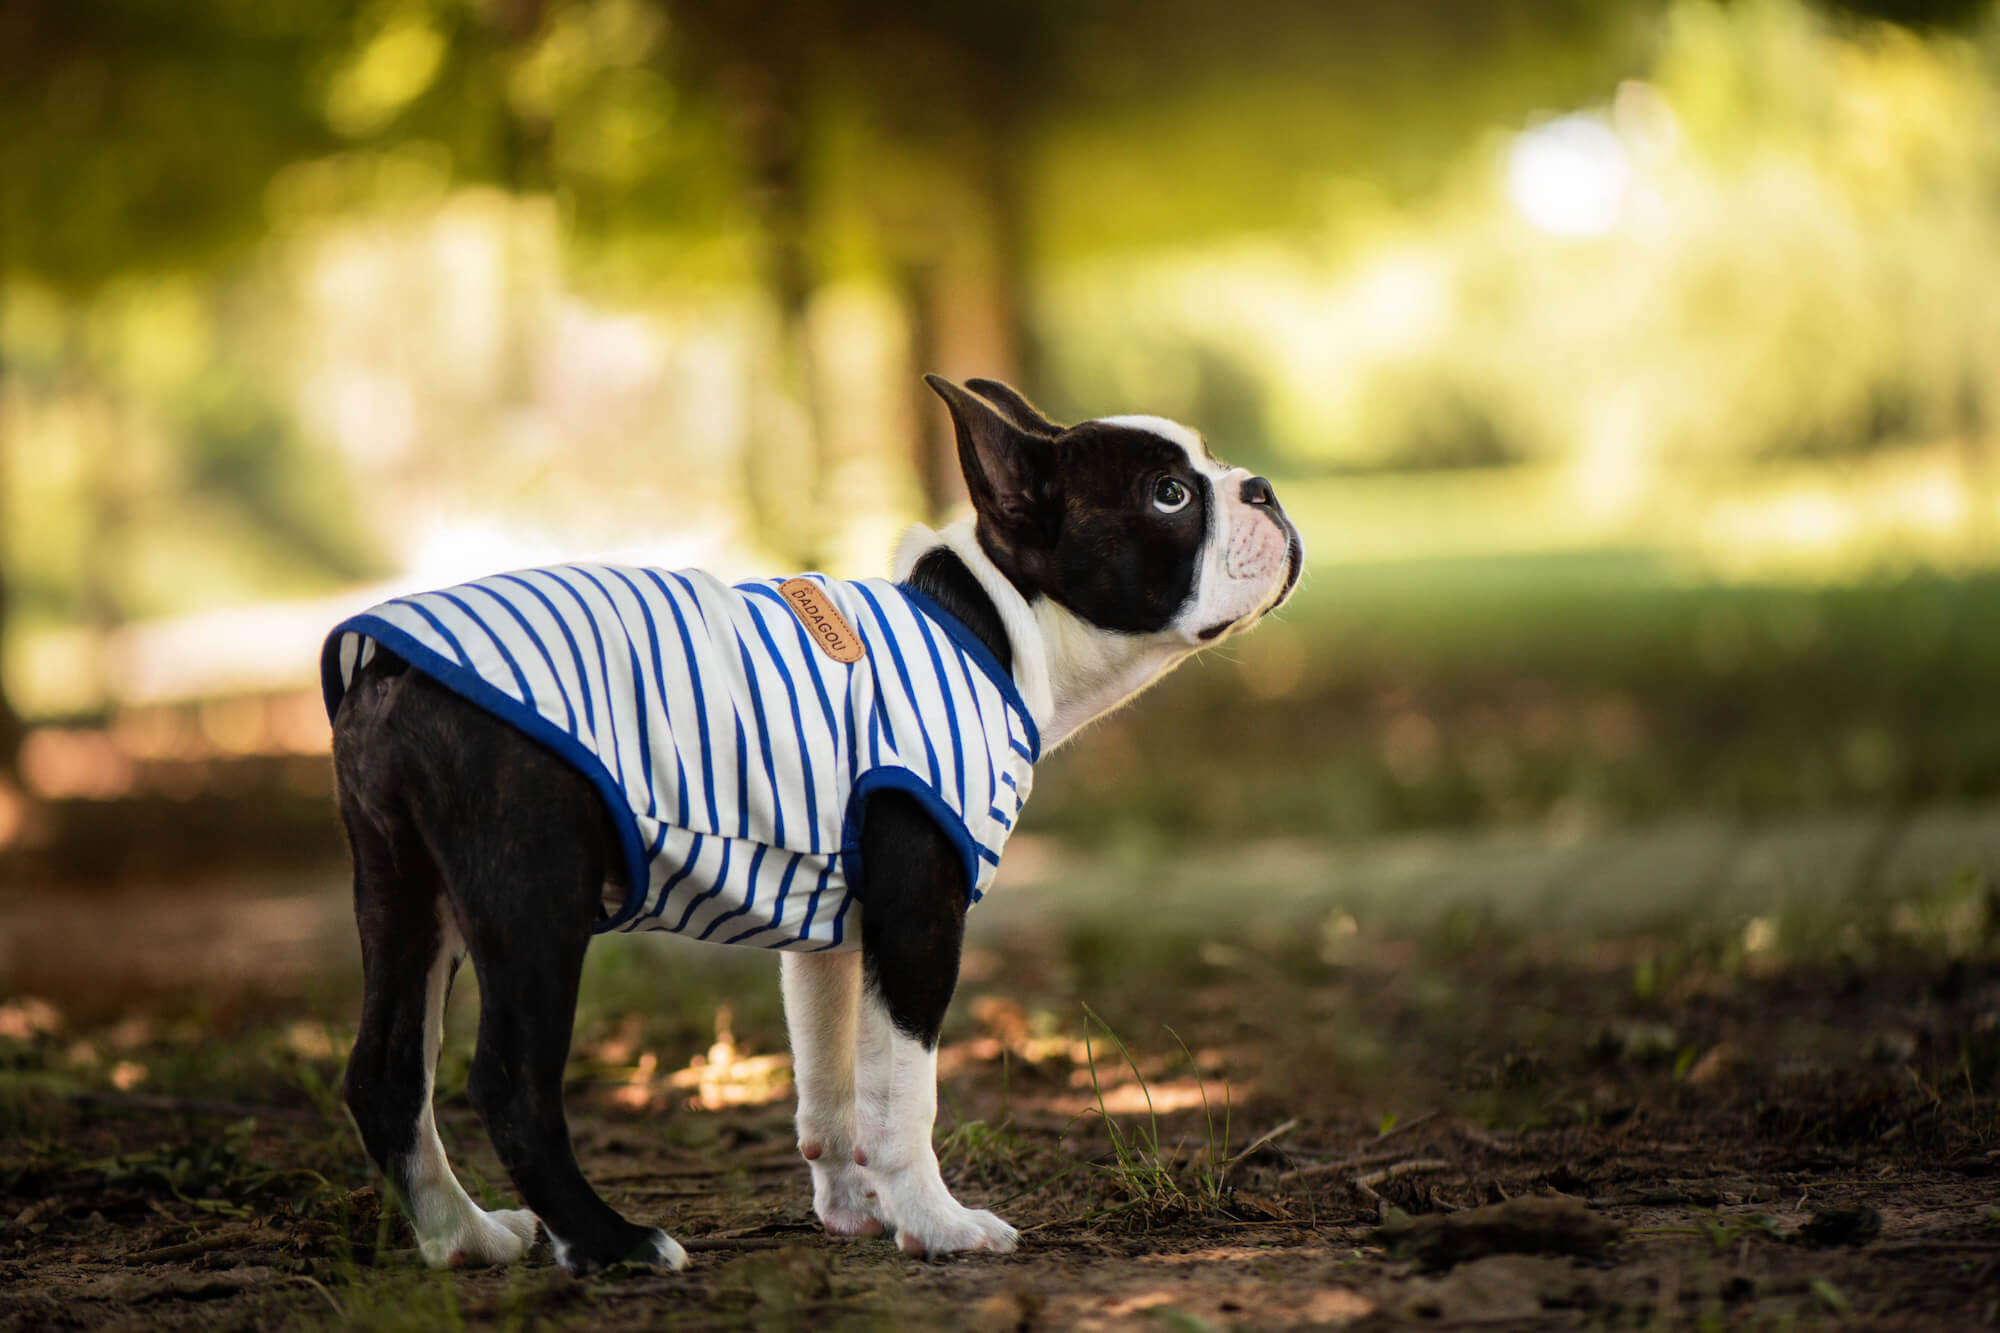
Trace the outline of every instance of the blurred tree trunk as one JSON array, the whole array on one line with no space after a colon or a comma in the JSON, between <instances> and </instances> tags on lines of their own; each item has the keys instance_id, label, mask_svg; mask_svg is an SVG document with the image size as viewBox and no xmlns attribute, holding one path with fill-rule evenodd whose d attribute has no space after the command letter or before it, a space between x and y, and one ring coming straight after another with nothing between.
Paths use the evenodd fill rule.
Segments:
<instances>
[{"instance_id":1,"label":"blurred tree trunk","mask_svg":"<svg viewBox=\"0 0 2000 1333\"><path fill-rule=\"evenodd\" d=\"M897 265L895 275L898 301L902 309L907 332L908 390L912 396L912 468L918 484L922 520L933 525L941 521L964 499L965 491L957 462L955 438L944 409L921 376L949 365L940 332L939 305L942 299L937 261L925 259L906 259Z\"/></svg>"},{"instance_id":2,"label":"blurred tree trunk","mask_svg":"<svg viewBox=\"0 0 2000 1333\"><path fill-rule=\"evenodd\" d=\"M806 182L803 72L774 52L769 60L742 63L732 73L734 100L753 211L760 224L763 280L777 316L771 382L757 387L761 399L777 408L779 418L754 425L743 462L760 540L789 563L816 569L822 564L833 534L822 516L830 512L820 493L833 468L810 324L811 301L817 285L810 245L811 208Z\"/></svg>"},{"instance_id":3,"label":"blurred tree trunk","mask_svg":"<svg viewBox=\"0 0 2000 1333\"><path fill-rule=\"evenodd\" d=\"M0 281L0 778L18 780L20 747L24 736L24 727L6 686L6 647L8 639L10 600L9 574L11 551L5 536L11 531L6 522L9 500L9 456L4 407L7 366L4 330L5 293L4 281Z\"/></svg>"},{"instance_id":4,"label":"blurred tree trunk","mask_svg":"<svg viewBox=\"0 0 2000 1333\"><path fill-rule=\"evenodd\" d=\"M10 451L5 408L8 373L8 345L6 333L7 290L5 276L11 252L6 231L0 228L0 778L18 782L21 745L25 736L25 726L7 687L6 661L11 600L9 579L13 552L9 538L12 530L9 521L11 492Z\"/></svg>"},{"instance_id":5,"label":"blurred tree trunk","mask_svg":"<svg viewBox=\"0 0 2000 1333\"><path fill-rule=\"evenodd\" d=\"M997 369L1032 399L1044 395L1042 360L1034 327L1031 281L1032 267L1026 126L1011 103L995 107L982 154L980 190L992 227L992 259L996 322L1005 364Z\"/></svg>"}]
</instances>

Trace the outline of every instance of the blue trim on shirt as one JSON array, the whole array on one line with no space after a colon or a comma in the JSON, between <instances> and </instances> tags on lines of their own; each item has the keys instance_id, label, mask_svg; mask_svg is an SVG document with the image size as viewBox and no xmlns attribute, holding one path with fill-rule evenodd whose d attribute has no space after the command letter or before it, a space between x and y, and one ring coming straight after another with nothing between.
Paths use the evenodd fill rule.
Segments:
<instances>
[{"instance_id":1,"label":"blue trim on shirt","mask_svg":"<svg viewBox=\"0 0 2000 1333\"><path fill-rule=\"evenodd\" d=\"M963 862L970 901L976 903L983 896L978 887L981 849L959 817L942 797L913 770L885 765L865 773L855 783L844 818L840 862L849 898L861 898L863 889L860 837L867 801L878 790L904 791L916 799L952 843Z\"/></svg>"},{"instance_id":2,"label":"blue trim on shirt","mask_svg":"<svg viewBox=\"0 0 2000 1333\"><path fill-rule=\"evenodd\" d=\"M1032 752L1027 756L1031 762L1037 762L1041 745L1037 724L1032 713L1026 705L1010 672L1002 666L989 647L962 622L948 612L928 595L905 583L897 583L896 587L909 603L935 622L985 673L1023 722Z\"/></svg>"},{"instance_id":3,"label":"blue trim on shirt","mask_svg":"<svg viewBox=\"0 0 2000 1333\"><path fill-rule=\"evenodd\" d=\"M374 640L440 684L510 724L550 750L592 781L609 810L625 857L628 887L627 901L617 914L596 926L598 933L616 929L638 913L649 881L644 842L623 790L598 755L578 738L549 721L532 705L513 699L487 682L472 666L453 663L403 629L379 617L363 613L340 623L332 632L323 651L323 679L329 657L335 680L339 679L338 636L352 631ZM343 680L337 692L328 692L329 717L335 713L347 686Z\"/></svg>"}]
</instances>

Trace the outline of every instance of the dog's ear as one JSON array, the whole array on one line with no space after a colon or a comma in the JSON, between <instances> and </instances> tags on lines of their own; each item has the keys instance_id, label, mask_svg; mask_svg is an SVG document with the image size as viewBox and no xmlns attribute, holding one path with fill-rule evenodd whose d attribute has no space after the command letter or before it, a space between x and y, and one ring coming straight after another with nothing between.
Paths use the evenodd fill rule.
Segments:
<instances>
[{"instance_id":1,"label":"dog's ear","mask_svg":"<svg viewBox=\"0 0 2000 1333\"><path fill-rule=\"evenodd\" d=\"M966 381L965 387L985 399L997 408L1015 425L1024 431L1052 438L1062 433L1063 427L1048 419L1021 394L1005 383L996 380L976 378Z\"/></svg>"},{"instance_id":2,"label":"dog's ear","mask_svg":"<svg viewBox=\"0 0 2000 1333\"><path fill-rule=\"evenodd\" d=\"M926 382L945 402L954 421L960 466L975 510L991 524L994 536L1012 547L1045 535L1054 501L1055 451L1051 436L1021 426L991 402L938 375L925 375ZM1025 407L1025 400L1006 392Z\"/></svg>"}]
</instances>

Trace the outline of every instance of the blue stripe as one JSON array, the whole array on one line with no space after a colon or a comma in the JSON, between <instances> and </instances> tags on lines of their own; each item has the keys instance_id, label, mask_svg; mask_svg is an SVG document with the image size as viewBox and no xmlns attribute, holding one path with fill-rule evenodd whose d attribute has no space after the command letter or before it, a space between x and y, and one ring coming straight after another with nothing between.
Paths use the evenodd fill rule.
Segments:
<instances>
[{"instance_id":1,"label":"blue stripe","mask_svg":"<svg viewBox=\"0 0 2000 1333\"><path fill-rule=\"evenodd\" d=\"M836 862L830 857L821 872L816 886L810 898L804 919L796 940L802 943L810 938L812 927L822 896L827 888Z\"/></svg>"},{"instance_id":2,"label":"blue stripe","mask_svg":"<svg viewBox=\"0 0 2000 1333\"><path fill-rule=\"evenodd\" d=\"M648 815L658 814L658 797L654 788L646 705L647 683L630 630L611 595L599 580L582 566L570 565L560 569L584 578L603 596L610 613L620 632L618 636L626 646L634 698L633 714L637 729L640 753L640 780L645 788ZM611 706L613 695L603 643L596 614L589 609L578 592L559 573L554 576L571 592L590 619L598 641L600 661L604 669L605 696L607 708ZM617 729L614 722L614 745L617 737Z\"/></svg>"},{"instance_id":3,"label":"blue stripe","mask_svg":"<svg viewBox=\"0 0 2000 1333\"><path fill-rule=\"evenodd\" d=\"M858 673L850 673L849 687L844 693L844 704L846 728L844 735L848 753L847 770L847 780L849 791L858 778L859 772L860 753L863 747L864 735L857 729L855 711L855 697L861 678ZM874 675L872 668L868 676L872 680ZM873 689L870 694L872 708Z\"/></svg>"},{"instance_id":4,"label":"blue stripe","mask_svg":"<svg viewBox=\"0 0 2000 1333\"><path fill-rule=\"evenodd\" d=\"M514 678L522 700L532 706L535 702L531 688L524 673L515 658L499 635L459 599L446 592L439 592L439 596L452 603L468 616L492 644ZM439 619L414 600L403 603L424 617L471 666L470 657L464 657L464 650ZM565 704L565 718L569 714Z\"/></svg>"},{"instance_id":5,"label":"blue stripe","mask_svg":"<svg viewBox=\"0 0 2000 1333\"><path fill-rule=\"evenodd\" d=\"M954 642L952 646L971 701L978 728L978 755L983 757L989 802L998 795L994 784L994 776L997 766L992 750L988 725L980 695L979 683L962 649Z\"/></svg>"},{"instance_id":6,"label":"blue stripe","mask_svg":"<svg viewBox=\"0 0 2000 1333\"><path fill-rule=\"evenodd\" d=\"M951 737L958 797L957 808L962 811L967 808L964 742L953 697L956 691L946 676L943 662L929 625L924 617L918 615L916 622L931 661L946 712L948 729Z\"/></svg>"},{"instance_id":7,"label":"blue stripe","mask_svg":"<svg viewBox=\"0 0 2000 1333\"><path fill-rule=\"evenodd\" d=\"M750 693L754 718L758 731L760 751L770 794L774 820L774 844L781 847L785 845L785 825L783 793L777 781L769 726L762 702L762 693L757 684L758 671L747 644L731 618L730 630L736 641L746 683ZM745 840L751 839L747 776L738 771L744 795L741 807ZM795 723L797 718L796 695L792 702ZM778 669L780 676L784 675L781 664ZM746 610L755 619L755 612Z\"/></svg>"},{"instance_id":8,"label":"blue stripe","mask_svg":"<svg viewBox=\"0 0 2000 1333\"><path fill-rule=\"evenodd\" d=\"M727 713L736 742L736 768L738 779L735 808L739 813L739 837L745 841L751 840L748 819L749 804L747 739L744 732L740 709L736 707L733 691L731 691ZM686 576L680 572L670 571L670 575L685 589L705 635L720 652L721 644L715 639L716 629L709 622L699 596ZM716 812L715 793L711 781L709 786L709 804L712 818ZM731 627L730 632L742 650L741 639Z\"/></svg>"},{"instance_id":9,"label":"blue stripe","mask_svg":"<svg viewBox=\"0 0 2000 1333\"><path fill-rule=\"evenodd\" d=\"M722 850L720 864L711 882L711 887L691 900L688 904L680 920L672 929L675 934L684 932L694 911L702 903L715 897L727 882L730 856L733 845L728 839L721 839Z\"/></svg>"},{"instance_id":10,"label":"blue stripe","mask_svg":"<svg viewBox=\"0 0 2000 1333\"><path fill-rule=\"evenodd\" d=\"M699 858L703 841L703 834L693 833L688 852L679 869L664 881L659 891L658 904L651 915L657 918L664 914L672 891L691 874Z\"/></svg>"},{"instance_id":11,"label":"blue stripe","mask_svg":"<svg viewBox=\"0 0 2000 1333\"><path fill-rule=\"evenodd\" d=\"M702 789L706 800L709 828L718 829L720 824L714 787L706 704L701 675L688 627L673 593L656 570L641 569L658 586L674 617L684 651L692 690L694 695L701 767Z\"/></svg>"},{"instance_id":12,"label":"blue stripe","mask_svg":"<svg viewBox=\"0 0 2000 1333\"><path fill-rule=\"evenodd\" d=\"M599 662L600 676L594 681L587 676L587 662L579 661L586 708L591 708L593 699L606 710L606 736L597 734L593 722L593 733L600 753L608 751L607 758L621 787L625 787L625 757L619 744L618 729L612 707L608 662L603 636L596 615L577 589L553 570L539 569L527 572L548 579L564 592L577 606L583 621L591 634ZM568 619L555 612L554 604L544 596L544 603L565 625L565 635L569 636ZM518 582L527 583L524 576L512 576ZM572 638L572 650L581 653Z\"/></svg>"},{"instance_id":13,"label":"blue stripe","mask_svg":"<svg viewBox=\"0 0 2000 1333\"><path fill-rule=\"evenodd\" d=\"M742 904L716 916L694 939L708 939L724 921L733 921L756 906L756 874L764 862L764 854L770 850L759 842L755 852L750 854L750 869L744 873L744 882L750 889L744 896ZM723 887L719 880L715 889Z\"/></svg>"},{"instance_id":14,"label":"blue stripe","mask_svg":"<svg viewBox=\"0 0 2000 1333\"><path fill-rule=\"evenodd\" d=\"M645 854L649 873L662 854L671 826L663 821L656 821L657 832L651 846L645 849ZM641 916L646 915L642 912L633 915L632 919L623 926L623 930L630 931L636 929ZM649 896L650 884L641 893L641 905L643 909L643 897ZM628 891L628 899L633 895Z\"/></svg>"},{"instance_id":15,"label":"blue stripe","mask_svg":"<svg viewBox=\"0 0 2000 1333\"><path fill-rule=\"evenodd\" d=\"M544 593L515 574L504 574L495 577L516 584L524 588L540 602L555 621L572 654L584 712L585 728L590 734L594 745L597 731L589 679L581 650L567 623Z\"/></svg>"},{"instance_id":16,"label":"blue stripe","mask_svg":"<svg viewBox=\"0 0 2000 1333\"><path fill-rule=\"evenodd\" d=\"M775 929L783 915L785 901L792 881L803 856L796 854L791 857L780 882L777 896L770 921L765 925L752 927L725 941L726 944L735 945L755 936ZM748 910L750 904L746 901L743 908L729 915L739 915Z\"/></svg>"},{"instance_id":17,"label":"blue stripe","mask_svg":"<svg viewBox=\"0 0 2000 1333\"><path fill-rule=\"evenodd\" d=\"M668 697L661 683L666 679L656 624L644 596L638 587L618 567L606 567L606 571L626 586L638 604L647 629L652 660L653 676L662 716L669 721L668 751L674 755L677 796L677 825L685 827L688 821L688 798L686 774L678 746L674 744L671 732L671 713ZM650 749L643 712L641 722L642 748ZM651 772L649 758L647 771ZM689 670L695 669L690 661Z\"/></svg>"},{"instance_id":18,"label":"blue stripe","mask_svg":"<svg viewBox=\"0 0 2000 1333\"><path fill-rule=\"evenodd\" d=\"M464 591L477 591L505 611L517 624L542 657L556 693L556 701L563 707L563 721L559 724L572 734L577 731L574 711L561 685L561 679L547 646L516 605L483 583L460 585ZM438 594L454 604L483 629L501 650L504 657L518 671L518 666L504 648L500 635L491 628L488 622L452 591L445 591ZM524 687L523 700L536 707L541 703Z\"/></svg>"},{"instance_id":19,"label":"blue stripe","mask_svg":"<svg viewBox=\"0 0 2000 1333\"><path fill-rule=\"evenodd\" d=\"M922 734L922 713L915 696L915 691L893 629L884 611L865 585L858 583L851 586L872 606L882 631L879 640L887 645L904 690L918 719L920 734L930 771L932 789L942 786L941 770L936 753L927 736ZM895 745L892 729L890 742Z\"/></svg>"},{"instance_id":20,"label":"blue stripe","mask_svg":"<svg viewBox=\"0 0 2000 1333\"><path fill-rule=\"evenodd\" d=\"M1009 745L1012 751L1032 763L1035 757L1021 742L1010 735L1009 740Z\"/></svg>"},{"instance_id":21,"label":"blue stripe","mask_svg":"<svg viewBox=\"0 0 2000 1333\"><path fill-rule=\"evenodd\" d=\"M1018 795L1018 786L1015 778L1010 772L1003 770L1000 774L1000 781L1011 789L1015 790Z\"/></svg>"},{"instance_id":22,"label":"blue stripe","mask_svg":"<svg viewBox=\"0 0 2000 1333\"><path fill-rule=\"evenodd\" d=\"M826 951L839 948L844 941L844 925L845 917L854 900L854 896L851 891L843 896L841 907L834 920L832 940L818 951Z\"/></svg>"},{"instance_id":23,"label":"blue stripe","mask_svg":"<svg viewBox=\"0 0 2000 1333\"><path fill-rule=\"evenodd\" d=\"M847 691L849 724L847 732L843 734L837 723L831 701L820 673L814 666L816 653L821 652L813 642L803 623L778 591L767 583L747 583L737 586L748 593L759 594L779 605L784 611L783 619L792 625L798 638L803 656L834 748L835 762L838 768L843 747L848 751L848 767L851 781L853 776L852 725L852 690ZM772 645L774 659L777 654L776 646ZM814 851L821 850L815 840ZM851 682L853 670L849 668L849 678Z\"/></svg>"},{"instance_id":24,"label":"blue stripe","mask_svg":"<svg viewBox=\"0 0 2000 1333\"><path fill-rule=\"evenodd\" d=\"M818 851L819 830L816 784L796 687L762 616L751 607L748 612L770 655L770 661L784 683L790 706L793 728L798 741L796 750L802 770L809 833L808 840L809 850ZM782 801L780 792L774 796L779 806L779 828L782 829ZM806 668L816 682L818 678L809 661ZM778 836L779 844L784 844L781 831ZM796 618L787 614L797 624Z\"/></svg>"},{"instance_id":25,"label":"blue stripe","mask_svg":"<svg viewBox=\"0 0 2000 1333\"><path fill-rule=\"evenodd\" d=\"M471 665L471 660L460 642L430 610L414 600L400 602L423 618L456 654L457 660L454 664ZM522 697L527 698L527 692L524 688ZM357 648L357 662L359 659L359 652Z\"/></svg>"}]
</instances>

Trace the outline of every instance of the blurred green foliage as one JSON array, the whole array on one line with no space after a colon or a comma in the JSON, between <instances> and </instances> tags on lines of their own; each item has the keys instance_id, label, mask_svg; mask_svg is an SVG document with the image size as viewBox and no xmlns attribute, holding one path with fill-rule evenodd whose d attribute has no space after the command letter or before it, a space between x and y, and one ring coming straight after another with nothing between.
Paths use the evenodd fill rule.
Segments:
<instances>
[{"instance_id":1,"label":"blurred green foliage","mask_svg":"<svg viewBox=\"0 0 2000 1333\"><path fill-rule=\"evenodd\" d=\"M1546 821L1576 830L1692 809L1734 819L1856 805L1910 805L2000 796L2000 722L1986 702L2000 671L2000 574L1932 575L1824 586L1692 583L1644 552L1475 559L1352 567L1316 577L1282 621L1243 641L1234 664L1214 656L1172 678L1044 763L1024 826L1106 845L1151 849L1243 835L1362 834L1397 828Z\"/></svg>"},{"instance_id":2,"label":"blurred green foliage","mask_svg":"<svg viewBox=\"0 0 2000 1333\"><path fill-rule=\"evenodd\" d=\"M1996 651L1979 626L2000 544L1992 441L2000 367L2000 29L1993 5L1937 0L1362 5L1013 3L390 0L369 4L22 0L0 23L0 496L0 665L44 715L117 706L105 645L128 622L337 589L438 564L669 546L695 560L875 573L901 522L951 505L950 449L916 371L1013 376L1063 418L1142 408L1193 421L1223 456L1274 475L1307 534L1315 572L1299 610L1242 647L1242 681L1188 672L1049 771L1034 819L1103 837L1168 816L1205 828L1300 830L1987 794L2000 787L2000 754L1976 690ZM1193 766L1223 745L1273 764L1214 782Z\"/></svg>"}]
</instances>

